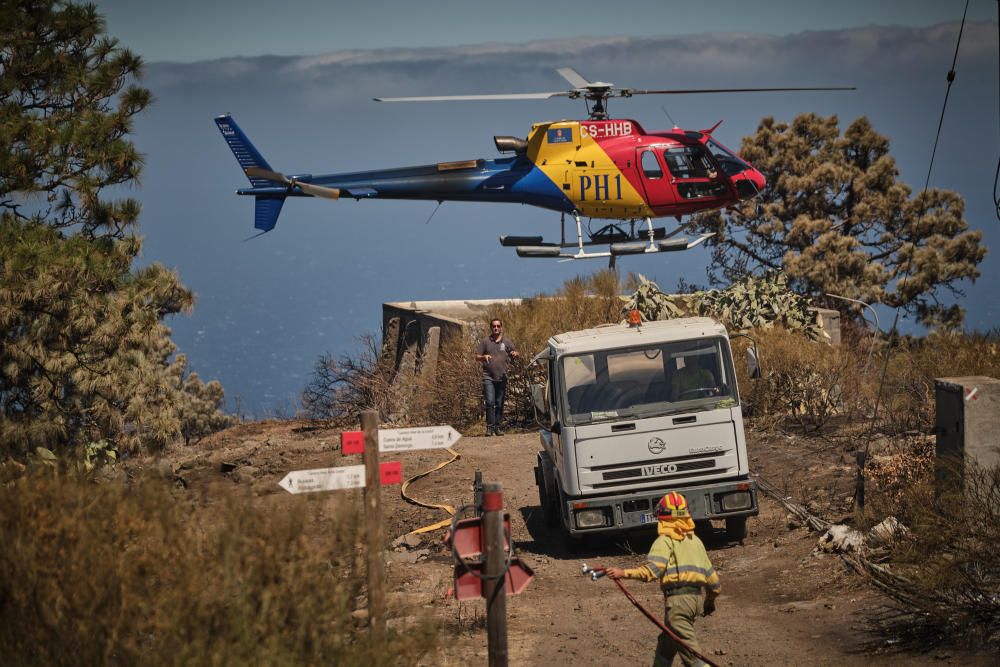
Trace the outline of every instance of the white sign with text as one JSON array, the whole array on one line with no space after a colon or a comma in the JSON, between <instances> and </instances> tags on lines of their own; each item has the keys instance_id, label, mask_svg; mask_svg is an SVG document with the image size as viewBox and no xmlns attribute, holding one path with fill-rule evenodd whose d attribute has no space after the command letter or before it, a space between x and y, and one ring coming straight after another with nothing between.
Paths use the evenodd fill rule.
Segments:
<instances>
[{"instance_id":1,"label":"white sign with text","mask_svg":"<svg viewBox=\"0 0 1000 667\"><path fill-rule=\"evenodd\" d=\"M379 452L387 452L445 448L453 446L462 436L449 425L422 427L399 429L379 429Z\"/></svg>"}]
</instances>

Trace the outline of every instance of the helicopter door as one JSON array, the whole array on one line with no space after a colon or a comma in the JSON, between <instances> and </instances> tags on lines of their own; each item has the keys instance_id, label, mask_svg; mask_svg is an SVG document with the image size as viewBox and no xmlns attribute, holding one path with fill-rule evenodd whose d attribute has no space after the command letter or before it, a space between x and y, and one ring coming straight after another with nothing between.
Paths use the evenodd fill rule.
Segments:
<instances>
[{"instance_id":1,"label":"helicopter door","mask_svg":"<svg viewBox=\"0 0 1000 667\"><path fill-rule=\"evenodd\" d=\"M636 162L639 169L639 173L645 192L647 204L654 208L673 204L676 200L676 195L668 177L666 177L663 167L657 156L658 149L638 149Z\"/></svg>"},{"instance_id":2,"label":"helicopter door","mask_svg":"<svg viewBox=\"0 0 1000 667\"><path fill-rule=\"evenodd\" d=\"M728 193L724 178L704 148L700 145L686 145L668 148L662 151L662 157L668 168L676 190L678 202L697 200L701 201L725 197Z\"/></svg>"}]
</instances>

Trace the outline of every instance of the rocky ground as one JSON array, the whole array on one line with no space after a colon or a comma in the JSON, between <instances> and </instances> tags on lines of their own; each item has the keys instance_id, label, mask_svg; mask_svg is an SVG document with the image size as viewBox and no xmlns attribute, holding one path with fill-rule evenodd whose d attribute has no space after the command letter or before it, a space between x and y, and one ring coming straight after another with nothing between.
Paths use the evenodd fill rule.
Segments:
<instances>
[{"instance_id":1,"label":"rocky ground","mask_svg":"<svg viewBox=\"0 0 1000 667\"><path fill-rule=\"evenodd\" d=\"M871 632L870 617L888 603L836 555L816 549L818 535L799 525L780 504L761 494L760 515L749 521L749 535L742 544L726 544L720 526L703 537L724 584L716 615L699 620L697 627L704 652L720 665L941 665L998 665L995 656L969 654L956 649L894 650L891 643ZM426 503L459 506L472 502L474 473L502 485L518 556L533 569L536 577L522 594L508 600L510 665L649 665L658 632L607 579L593 582L580 574L581 563L632 567L641 562L652 538L648 533L593 541L572 552L557 532L543 526L532 472L539 441L535 433L522 432L494 438L464 437L455 448L461 458L411 484L407 494ZM249 489L265 511L282 511L288 495L276 484L288 471L360 463L362 457L340 455L339 432L311 422L281 421L241 425L216 435L194 447L173 449L156 464L187 488L226 493ZM383 487L382 498L387 527L390 616L400 619L428 611L440 619L446 636L441 654L428 659L427 665L486 665L487 647L484 603L478 600L459 602L447 596L452 580L452 557L441 541L442 530L402 540L406 533L448 517L444 512L404 502L397 486ZM750 437L751 470L815 513L834 521L849 515L854 467L841 441L779 436L765 439ZM432 468L451 457L445 450L427 450L382 457L402 461L404 480ZM662 612L662 598L655 585L632 581L625 584L654 614Z\"/></svg>"}]
</instances>

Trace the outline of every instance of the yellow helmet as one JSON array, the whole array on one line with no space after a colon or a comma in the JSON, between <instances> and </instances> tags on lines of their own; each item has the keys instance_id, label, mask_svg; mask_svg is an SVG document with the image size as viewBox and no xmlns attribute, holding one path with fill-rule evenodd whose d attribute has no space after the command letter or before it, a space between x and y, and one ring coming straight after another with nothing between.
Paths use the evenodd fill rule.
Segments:
<instances>
[{"instance_id":1,"label":"yellow helmet","mask_svg":"<svg viewBox=\"0 0 1000 667\"><path fill-rule=\"evenodd\" d=\"M658 502L656 510L657 518L661 520L676 518L689 518L690 516L686 500L682 494L672 491L668 493Z\"/></svg>"}]
</instances>

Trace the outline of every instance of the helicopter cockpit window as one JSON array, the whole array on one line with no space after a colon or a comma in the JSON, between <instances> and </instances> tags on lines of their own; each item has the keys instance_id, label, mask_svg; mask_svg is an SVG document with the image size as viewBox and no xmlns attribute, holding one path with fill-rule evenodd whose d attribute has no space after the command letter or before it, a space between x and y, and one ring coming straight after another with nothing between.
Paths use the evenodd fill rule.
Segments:
<instances>
[{"instance_id":1,"label":"helicopter cockpit window","mask_svg":"<svg viewBox=\"0 0 1000 667\"><path fill-rule=\"evenodd\" d=\"M662 169L657 160L655 154L651 151L646 151L642 153L642 159L641 164L644 176L651 179L657 179L662 178L663 174Z\"/></svg>"},{"instance_id":2,"label":"helicopter cockpit window","mask_svg":"<svg viewBox=\"0 0 1000 667\"><path fill-rule=\"evenodd\" d=\"M683 146L675 148L670 148L664 151L663 156L668 168L673 176L677 178L715 178L717 174L716 169L707 154L701 146Z\"/></svg>"},{"instance_id":3,"label":"helicopter cockpit window","mask_svg":"<svg viewBox=\"0 0 1000 667\"><path fill-rule=\"evenodd\" d=\"M745 170L751 167L731 151L717 142L710 138L706 143L709 150L727 175L732 176L740 173Z\"/></svg>"}]
</instances>

